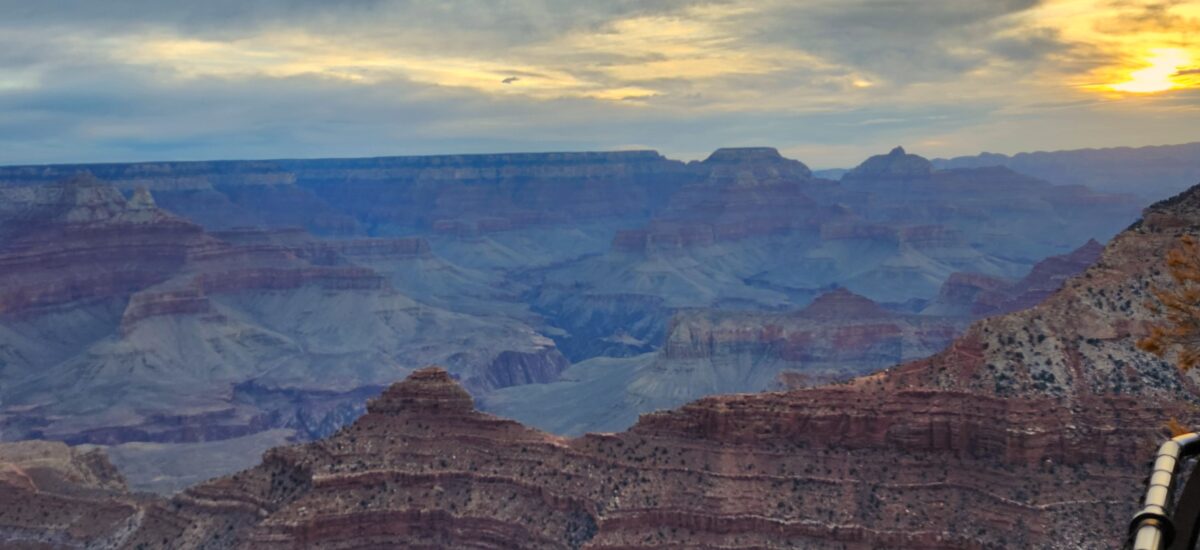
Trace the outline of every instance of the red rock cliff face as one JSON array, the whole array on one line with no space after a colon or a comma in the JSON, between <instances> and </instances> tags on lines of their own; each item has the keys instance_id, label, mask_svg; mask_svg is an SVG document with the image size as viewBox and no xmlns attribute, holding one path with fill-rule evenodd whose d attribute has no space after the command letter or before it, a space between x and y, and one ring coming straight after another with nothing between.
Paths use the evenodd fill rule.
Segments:
<instances>
[{"instance_id":1,"label":"red rock cliff face","mask_svg":"<svg viewBox=\"0 0 1200 550\"><path fill-rule=\"evenodd\" d=\"M296 288L306 284L318 284L328 288L381 288L383 279L364 268L311 266L286 247L273 244L234 246L205 233L201 227L159 210L145 190L128 202L114 188L84 176L55 186L6 190L6 199L29 197L19 217L8 218L8 238L0 248L0 313L13 315L40 308L82 301L129 297L138 293L126 318L131 322L156 314L205 310L200 302L205 294L238 292L247 290ZM419 251L421 244L354 241L326 246L362 253L383 252L409 253Z\"/></svg>"},{"instance_id":2,"label":"red rock cliff face","mask_svg":"<svg viewBox=\"0 0 1200 550\"><path fill-rule=\"evenodd\" d=\"M561 439L474 411L466 394L441 369L426 369L388 390L358 422L325 441L272 451L258 468L197 487L151 513L131 541L173 540L180 545L258 548L394 546L504 548L1097 548L1118 546L1142 485L1145 465L1167 416L1191 418L1196 386L1167 363L1139 352L1132 345L1152 315L1141 306L1148 283L1164 281L1157 261L1181 233L1200 234L1200 189L1149 209L1144 221L1117 238L1095 265L1036 308L979 322L943 353L837 386L778 393L706 398L676 410L645 415L629 432Z\"/></svg>"},{"instance_id":3,"label":"red rock cliff face","mask_svg":"<svg viewBox=\"0 0 1200 550\"><path fill-rule=\"evenodd\" d=\"M981 397L971 392L853 387L701 400L680 410L649 415L629 432L565 440L473 411L469 397L442 370L420 371L370 404L368 415L327 441L269 452L259 468L195 488L152 513L130 544L166 538L188 548L206 540L220 547L264 548L388 546L510 548L651 548L674 547L816 548L878 548L1103 547L1123 530L1125 509L1134 505L1140 465L1126 461L1146 454L1140 444L1154 429L1124 429L1110 425L1115 412L1136 425L1156 418L1126 400L1074 410L1047 399ZM1104 422L1082 421L1072 415L1093 414Z\"/></svg>"},{"instance_id":4,"label":"red rock cliff face","mask_svg":"<svg viewBox=\"0 0 1200 550\"><path fill-rule=\"evenodd\" d=\"M77 178L56 187L5 190L4 201L16 205L15 212L0 217L0 235L5 237L0 245L0 313L19 314L29 309L127 294L164 281L184 265L190 248L207 245L205 236L198 226L164 214L151 206L130 204L114 189L85 178Z\"/></svg>"}]
</instances>

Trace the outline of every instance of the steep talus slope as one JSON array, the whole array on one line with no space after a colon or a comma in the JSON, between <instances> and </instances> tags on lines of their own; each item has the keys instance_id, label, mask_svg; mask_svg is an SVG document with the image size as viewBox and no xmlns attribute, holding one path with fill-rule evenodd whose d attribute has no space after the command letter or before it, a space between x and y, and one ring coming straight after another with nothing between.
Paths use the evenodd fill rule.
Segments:
<instances>
[{"instance_id":1,"label":"steep talus slope","mask_svg":"<svg viewBox=\"0 0 1200 550\"><path fill-rule=\"evenodd\" d=\"M1169 415L1195 421L1196 386L1167 362L1137 351L1133 343L1154 315L1142 305L1149 285L1165 281L1160 258L1181 234L1200 234L1200 187L1147 210L1144 220L1116 238L1096 264L1038 307L978 322L944 352L842 385L782 392L705 398L678 409L645 415L627 432L562 439L475 411L467 393L437 367L418 371L371 403L367 415L324 441L272 450L259 467L193 488L167 503L150 506L127 546L170 540L180 547L290 548L300 545L329 547L618 548L1097 548L1118 546L1142 488L1146 462Z\"/></svg>"}]
</instances>

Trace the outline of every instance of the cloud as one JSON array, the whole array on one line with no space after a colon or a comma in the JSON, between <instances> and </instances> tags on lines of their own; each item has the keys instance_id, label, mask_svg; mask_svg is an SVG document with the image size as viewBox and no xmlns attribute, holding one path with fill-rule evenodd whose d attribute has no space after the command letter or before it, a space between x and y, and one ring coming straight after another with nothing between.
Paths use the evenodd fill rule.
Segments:
<instances>
[{"instance_id":1,"label":"cloud","mask_svg":"<svg viewBox=\"0 0 1200 550\"><path fill-rule=\"evenodd\" d=\"M1144 1L1118 0L1109 3L1116 10L1113 14L1105 17L1096 23L1097 30L1104 33L1121 34L1129 34L1175 32L1186 34L1193 32L1200 27L1200 20L1179 13L1179 8L1189 5L1183 0L1160 0Z\"/></svg>"},{"instance_id":2,"label":"cloud","mask_svg":"<svg viewBox=\"0 0 1200 550\"><path fill-rule=\"evenodd\" d=\"M674 0L591 2L563 0L486 1L361 0L345 2L309 0L166 2L148 0L0 2L0 163L109 160L330 156L548 149L598 149L645 142L674 155L701 156L717 146L767 143L828 158L804 159L814 166L856 165L858 157L898 143L927 143L933 155L969 153L968 146L1004 151L1098 145L1089 117L1139 128L1159 128L1158 142L1186 139L1197 118L1181 91L1161 101L1114 101L1093 88L1125 78L1163 29L1195 16L1197 2L1114 2L1097 8L1094 0ZM1096 30L1125 12L1145 20L1110 37ZM1116 141L1139 133L1105 132ZM1155 115L1139 121L1140 109Z\"/></svg>"},{"instance_id":3,"label":"cloud","mask_svg":"<svg viewBox=\"0 0 1200 550\"><path fill-rule=\"evenodd\" d=\"M787 44L832 62L865 71L897 83L917 82L949 79L971 71L987 62L988 51L978 45L1008 30L1013 30L1013 21L1005 19L1036 6L1036 0L896 0L885 2L865 0L818 0L807 2L776 2L771 9L751 15L743 24L762 30L758 39L761 44Z\"/></svg>"}]
</instances>

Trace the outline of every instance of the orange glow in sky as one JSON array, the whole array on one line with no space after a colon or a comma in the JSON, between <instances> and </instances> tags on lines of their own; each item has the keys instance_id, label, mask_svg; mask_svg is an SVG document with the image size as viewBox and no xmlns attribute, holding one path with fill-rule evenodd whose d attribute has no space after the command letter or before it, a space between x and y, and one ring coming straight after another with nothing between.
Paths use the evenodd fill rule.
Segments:
<instances>
[{"instance_id":1,"label":"orange glow in sky","mask_svg":"<svg viewBox=\"0 0 1200 550\"><path fill-rule=\"evenodd\" d=\"M1124 92L1139 93L1150 93L1167 91L1180 86L1173 78L1179 74L1181 70L1190 66L1191 61L1190 57L1186 51L1178 48L1159 48L1151 51L1151 55L1146 61L1149 66L1130 73L1127 81L1111 85L1112 90Z\"/></svg>"}]
</instances>

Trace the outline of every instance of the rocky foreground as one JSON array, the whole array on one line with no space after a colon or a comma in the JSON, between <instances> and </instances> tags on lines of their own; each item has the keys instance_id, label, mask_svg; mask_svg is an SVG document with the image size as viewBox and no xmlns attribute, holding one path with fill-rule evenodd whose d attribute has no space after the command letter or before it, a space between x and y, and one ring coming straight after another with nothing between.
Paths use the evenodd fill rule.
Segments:
<instances>
[{"instance_id":1,"label":"rocky foreground","mask_svg":"<svg viewBox=\"0 0 1200 550\"><path fill-rule=\"evenodd\" d=\"M444 548L994 548L1101 548L1118 546L1142 485L1145 465L1166 418L1194 419L1197 386L1164 361L1137 351L1132 344L1153 317L1144 304L1151 284L1166 282L1158 261L1181 234L1200 234L1199 187L1147 210L1144 220L1116 238L1095 265L1036 308L979 322L943 353L842 385L784 392L707 398L674 410L646 415L629 431L564 439L476 411L468 393L440 368L421 369L370 402L367 415L323 441L271 450L257 467L197 486L168 501L130 496L117 485L61 481L63 475L28 476L28 460L1 455L0 540L20 545L217 548Z\"/></svg>"}]
</instances>

